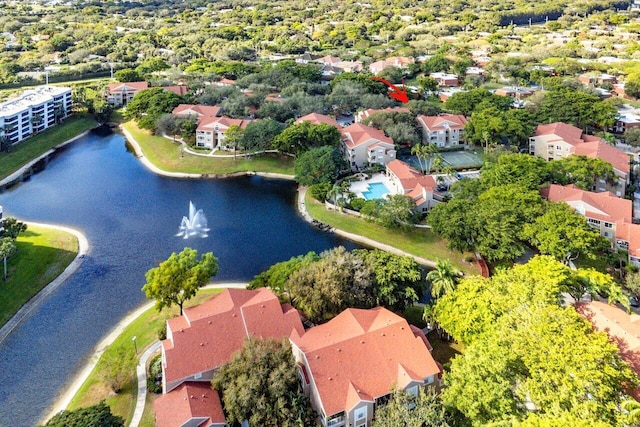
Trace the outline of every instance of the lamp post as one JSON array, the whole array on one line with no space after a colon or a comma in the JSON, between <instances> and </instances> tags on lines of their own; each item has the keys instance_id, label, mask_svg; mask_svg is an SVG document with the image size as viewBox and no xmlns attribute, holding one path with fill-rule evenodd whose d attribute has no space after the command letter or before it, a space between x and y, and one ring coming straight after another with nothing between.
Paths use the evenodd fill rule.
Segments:
<instances>
[{"instance_id":1,"label":"lamp post","mask_svg":"<svg viewBox=\"0 0 640 427\"><path fill-rule=\"evenodd\" d=\"M134 336L133 335L132 340L134 344L135 353L137 354L137 345L136 338L138 337Z\"/></svg>"}]
</instances>

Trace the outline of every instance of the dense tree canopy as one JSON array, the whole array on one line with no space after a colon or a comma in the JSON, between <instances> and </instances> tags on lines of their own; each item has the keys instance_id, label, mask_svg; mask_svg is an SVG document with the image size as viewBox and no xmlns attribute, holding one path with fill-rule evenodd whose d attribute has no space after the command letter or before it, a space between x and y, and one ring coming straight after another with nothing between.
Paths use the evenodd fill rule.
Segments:
<instances>
[{"instance_id":1,"label":"dense tree canopy","mask_svg":"<svg viewBox=\"0 0 640 427\"><path fill-rule=\"evenodd\" d=\"M123 427L125 423L123 418L112 414L109 406L103 401L98 404L91 406L77 409L72 411L66 410L57 414L48 421L43 427Z\"/></svg>"},{"instance_id":2,"label":"dense tree canopy","mask_svg":"<svg viewBox=\"0 0 640 427\"><path fill-rule=\"evenodd\" d=\"M301 154L296 160L294 166L295 178L298 183L307 186L322 183L333 183L338 176L344 161L340 152L335 148L331 146L323 146L321 147L313 148Z\"/></svg>"}]
</instances>

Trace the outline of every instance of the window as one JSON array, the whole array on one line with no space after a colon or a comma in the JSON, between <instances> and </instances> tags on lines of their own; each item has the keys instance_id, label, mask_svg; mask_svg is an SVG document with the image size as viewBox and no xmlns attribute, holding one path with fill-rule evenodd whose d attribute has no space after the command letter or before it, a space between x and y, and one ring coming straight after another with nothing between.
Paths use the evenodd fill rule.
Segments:
<instances>
[{"instance_id":1,"label":"window","mask_svg":"<svg viewBox=\"0 0 640 427\"><path fill-rule=\"evenodd\" d=\"M562 147L558 145L557 147L556 145L556 149L559 151L563 150L562 149Z\"/></svg>"},{"instance_id":2,"label":"window","mask_svg":"<svg viewBox=\"0 0 640 427\"><path fill-rule=\"evenodd\" d=\"M355 426L357 427L366 425L367 413L367 406L363 406L365 407L357 408L354 413Z\"/></svg>"},{"instance_id":3,"label":"window","mask_svg":"<svg viewBox=\"0 0 640 427\"><path fill-rule=\"evenodd\" d=\"M194 379L200 379L202 377L202 373L200 371L198 374L197 372L194 376Z\"/></svg>"},{"instance_id":4,"label":"window","mask_svg":"<svg viewBox=\"0 0 640 427\"><path fill-rule=\"evenodd\" d=\"M612 228L612 225L614 224L606 222L605 223L605 228Z\"/></svg>"}]
</instances>

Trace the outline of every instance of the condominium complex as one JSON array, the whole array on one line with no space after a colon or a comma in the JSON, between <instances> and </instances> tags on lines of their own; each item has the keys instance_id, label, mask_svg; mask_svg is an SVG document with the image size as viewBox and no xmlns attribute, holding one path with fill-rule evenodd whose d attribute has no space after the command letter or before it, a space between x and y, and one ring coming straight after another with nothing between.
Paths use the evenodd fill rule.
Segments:
<instances>
[{"instance_id":1,"label":"condominium complex","mask_svg":"<svg viewBox=\"0 0 640 427\"><path fill-rule=\"evenodd\" d=\"M71 114L72 101L71 96L71 87L44 86L25 91L19 97L8 100L0 104L0 136L6 135L13 145L33 135L55 125Z\"/></svg>"}]
</instances>

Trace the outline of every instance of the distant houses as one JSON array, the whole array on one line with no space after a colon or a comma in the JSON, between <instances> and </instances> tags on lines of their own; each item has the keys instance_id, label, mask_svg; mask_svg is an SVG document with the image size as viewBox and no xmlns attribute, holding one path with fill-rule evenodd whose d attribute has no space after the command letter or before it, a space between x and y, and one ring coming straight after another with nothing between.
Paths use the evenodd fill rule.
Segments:
<instances>
[{"instance_id":1,"label":"distant houses","mask_svg":"<svg viewBox=\"0 0 640 427\"><path fill-rule=\"evenodd\" d=\"M42 86L34 89L26 90L19 96L0 103L0 136L7 137L11 144L16 144L55 125L70 115L72 107L72 91L71 87L51 86Z\"/></svg>"}]
</instances>

